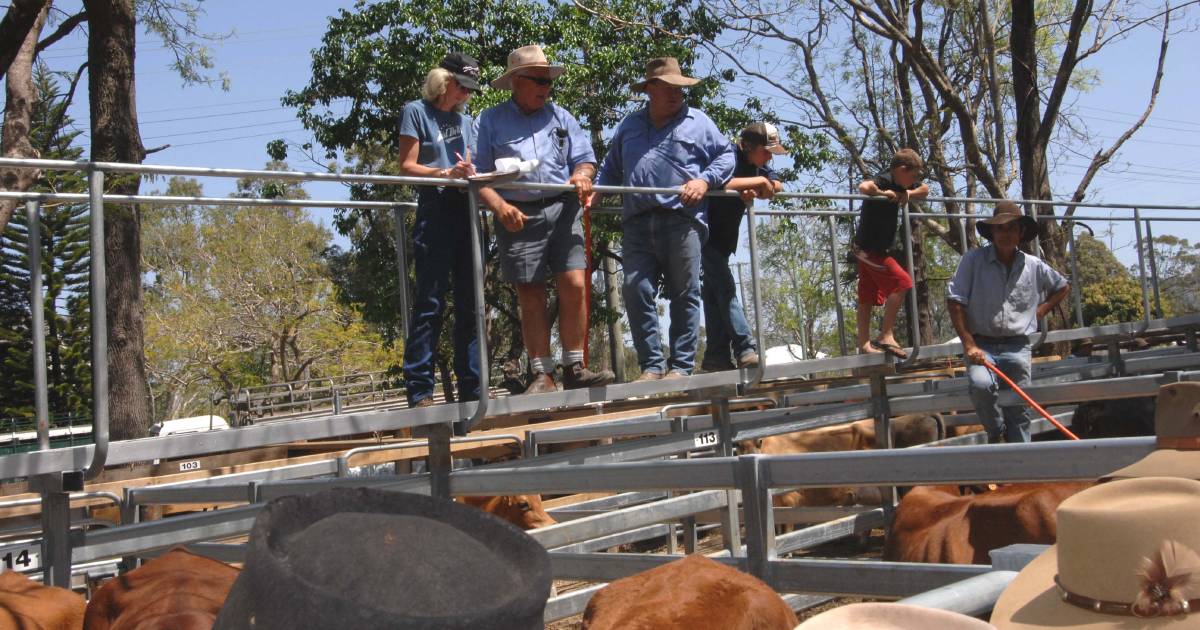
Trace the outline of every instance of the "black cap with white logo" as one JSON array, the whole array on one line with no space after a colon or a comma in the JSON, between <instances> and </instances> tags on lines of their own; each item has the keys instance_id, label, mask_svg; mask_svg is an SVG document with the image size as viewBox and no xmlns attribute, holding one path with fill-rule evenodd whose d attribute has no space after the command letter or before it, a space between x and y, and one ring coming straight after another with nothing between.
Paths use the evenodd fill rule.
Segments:
<instances>
[{"instance_id":1,"label":"black cap with white logo","mask_svg":"<svg viewBox=\"0 0 1200 630\"><path fill-rule=\"evenodd\" d=\"M450 71L461 86L469 90L476 91L481 90L478 80L480 76L480 67L478 61L471 57L459 52L453 52L446 55L438 66Z\"/></svg>"}]
</instances>

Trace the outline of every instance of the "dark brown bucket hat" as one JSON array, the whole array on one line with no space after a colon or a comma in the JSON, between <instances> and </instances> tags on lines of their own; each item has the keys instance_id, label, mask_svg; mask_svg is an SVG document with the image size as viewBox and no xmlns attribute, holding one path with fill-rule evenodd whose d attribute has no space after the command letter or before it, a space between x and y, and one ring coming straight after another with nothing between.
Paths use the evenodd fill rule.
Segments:
<instances>
[{"instance_id":1,"label":"dark brown bucket hat","mask_svg":"<svg viewBox=\"0 0 1200 630\"><path fill-rule=\"evenodd\" d=\"M1013 221L1020 221L1022 226L1021 239L1022 244L1031 240L1037 236L1037 223L1035 219L1023 214L1015 203L1006 199L995 204L992 218L975 222L975 227L980 236L990 241L992 241L991 226L1009 223Z\"/></svg>"},{"instance_id":2,"label":"dark brown bucket hat","mask_svg":"<svg viewBox=\"0 0 1200 630\"><path fill-rule=\"evenodd\" d=\"M542 546L514 526L472 507L419 495L368 489L337 488L311 495L280 498L268 504L253 523L246 562L217 619L213 629L291 630L295 628L352 630L381 629L479 629L542 630L545 602L551 591L551 571L548 554Z\"/></svg>"}]
</instances>

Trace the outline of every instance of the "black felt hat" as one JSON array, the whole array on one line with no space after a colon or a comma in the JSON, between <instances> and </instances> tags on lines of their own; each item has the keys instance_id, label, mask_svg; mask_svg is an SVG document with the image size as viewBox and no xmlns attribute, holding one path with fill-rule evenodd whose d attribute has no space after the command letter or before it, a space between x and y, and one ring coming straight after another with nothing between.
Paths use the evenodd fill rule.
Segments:
<instances>
[{"instance_id":1,"label":"black felt hat","mask_svg":"<svg viewBox=\"0 0 1200 630\"><path fill-rule=\"evenodd\" d=\"M548 554L542 546L509 523L471 507L425 496L368 489L337 489L312 495L281 498L269 503L253 524L244 570L233 586L213 630L369 629L542 629L545 602L550 593L552 578Z\"/></svg>"}]
</instances>

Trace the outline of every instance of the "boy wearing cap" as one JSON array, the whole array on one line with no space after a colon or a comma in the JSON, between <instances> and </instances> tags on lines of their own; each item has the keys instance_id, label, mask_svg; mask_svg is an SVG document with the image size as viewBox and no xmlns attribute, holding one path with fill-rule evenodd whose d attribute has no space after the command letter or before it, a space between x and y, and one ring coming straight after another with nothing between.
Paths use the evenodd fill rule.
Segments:
<instances>
[{"instance_id":1,"label":"boy wearing cap","mask_svg":"<svg viewBox=\"0 0 1200 630\"><path fill-rule=\"evenodd\" d=\"M768 165L773 155L786 153L775 125L758 121L746 127L740 134L740 141L735 147L735 165L732 179L724 186L725 190L740 191L740 198L716 197L709 200L709 236L701 250L701 289L706 327L706 350L700 367L707 372L758 366L759 359L749 325L737 296L736 286L729 266L729 257L736 252L741 223L747 204L758 198L769 199L782 190L778 175Z\"/></svg>"},{"instance_id":2,"label":"boy wearing cap","mask_svg":"<svg viewBox=\"0 0 1200 630\"><path fill-rule=\"evenodd\" d=\"M480 387L470 231L469 201L463 188L418 186L418 205L413 232L416 284L408 337L405 344L404 371L409 406L421 407L433 405L434 378L433 359L441 329L446 294L452 283L455 288L454 368L461 400L478 400ZM406 104L400 119L399 154L401 175L443 178L462 178L473 173L469 158L474 142L472 119L461 111L478 89L479 64L466 54L454 52L445 56L438 66L429 72L422 87L422 98Z\"/></svg>"},{"instance_id":3,"label":"boy wearing cap","mask_svg":"<svg viewBox=\"0 0 1200 630\"><path fill-rule=\"evenodd\" d=\"M486 186L479 188L479 199L494 213L502 279L516 285L523 337L533 377L524 394L556 392L554 378L555 362L550 353L550 323L547 313L546 281L553 273L558 289L560 339L563 351L563 386L569 389L606 385L614 379L611 371L592 372L584 364L588 296L585 249L581 206L591 194L596 161L589 139L573 115L549 100L552 83L563 71L563 67L550 65L540 46L532 45L515 50L508 56L506 72L490 83L493 88L512 91L512 98L479 114L477 153L473 164L482 172L494 171L497 158L513 158L537 162L532 171L521 175L520 182L576 186L576 194L556 190L516 189L497 190Z\"/></svg>"},{"instance_id":4,"label":"boy wearing cap","mask_svg":"<svg viewBox=\"0 0 1200 630\"><path fill-rule=\"evenodd\" d=\"M990 443L999 442L1003 436L1008 442L1030 442L1029 419L1024 406L999 407L999 383L984 363L991 362L1020 387L1028 386L1031 375L1031 350L1029 335L1038 329L1038 321L1062 301L1070 290L1067 280L1045 262L1020 250L1017 245L1037 237L1036 220L1022 213L1012 201L999 201L991 218L976 222L976 230L991 244L968 251L963 257L947 289L947 307L962 344L967 365L968 390L980 422L986 429Z\"/></svg>"},{"instance_id":5,"label":"boy wearing cap","mask_svg":"<svg viewBox=\"0 0 1200 630\"><path fill-rule=\"evenodd\" d=\"M632 86L634 91L647 93L649 105L628 115L618 126L597 178L597 184L676 189L674 193L624 193L622 215L622 251L625 274L623 293L641 372L638 382L690 376L694 367L700 316L700 251L708 233L706 193L725 184L732 174L735 161L733 147L707 115L686 105L683 89L700 81L682 74L677 59L665 56L647 62L646 79ZM662 354L656 301L660 278L670 304L670 337L671 355L667 361Z\"/></svg>"},{"instance_id":6,"label":"boy wearing cap","mask_svg":"<svg viewBox=\"0 0 1200 630\"><path fill-rule=\"evenodd\" d=\"M854 244L854 253L858 261L858 275L857 341L860 353L886 352L902 360L909 356L900 347L894 336L894 326L905 293L913 287L912 279L902 266L888 253L895 240L898 225L900 204L926 197L929 191L928 186L919 180L924 161L914 150L905 148L893 155L889 170L859 184L859 192L874 198L862 202L860 220ZM878 339L870 340L870 322L875 306L884 306L883 321Z\"/></svg>"}]
</instances>

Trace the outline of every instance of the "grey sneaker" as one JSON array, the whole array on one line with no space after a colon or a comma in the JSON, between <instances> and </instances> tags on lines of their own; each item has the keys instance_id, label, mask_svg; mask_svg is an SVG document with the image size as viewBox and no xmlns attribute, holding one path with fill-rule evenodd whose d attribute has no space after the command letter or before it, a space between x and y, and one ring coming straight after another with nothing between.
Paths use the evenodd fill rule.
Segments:
<instances>
[{"instance_id":1,"label":"grey sneaker","mask_svg":"<svg viewBox=\"0 0 1200 630\"><path fill-rule=\"evenodd\" d=\"M663 377L662 373L655 372L648 370L644 370L641 374L634 382L639 382L654 381L662 379Z\"/></svg>"},{"instance_id":2,"label":"grey sneaker","mask_svg":"<svg viewBox=\"0 0 1200 630\"><path fill-rule=\"evenodd\" d=\"M557 388L554 381L550 376L543 372L537 372L534 376L531 382L527 387L523 394L539 394L556 392Z\"/></svg>"},{"instance_id":3,"label":"grey sneaker","mask_svg":"<svg viewBox=\"0 0 1200 630\"><path fill-rule=\"evenodd\" d=\"M753 350L748 350L738 357L738 368L747 368L758 367L760 360L760 358L757 352Z\"/></svg>"},{"instance_id":4,"label":"grey sneaker","mask_svg":"<svg viewBox=\"0 0 1200 630\"><path fill-rule=\"evenodd\" d=\"M585 368L580 361L564 367L562 380L564 389L574 389L601 386L612 383L615 379L613 372L606 370L594 372Z\"/></svg>"}]
</instances>

